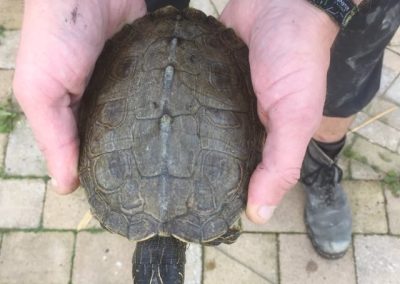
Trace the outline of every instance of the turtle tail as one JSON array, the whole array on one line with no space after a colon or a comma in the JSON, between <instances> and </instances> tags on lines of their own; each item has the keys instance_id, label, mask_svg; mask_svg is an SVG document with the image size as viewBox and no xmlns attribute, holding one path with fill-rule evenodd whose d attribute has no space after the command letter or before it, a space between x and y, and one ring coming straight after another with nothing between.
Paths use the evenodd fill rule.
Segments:
<instances>
[{"instance_id":1,"label":"turtle tail","mask_svg":"<svg viewBox=\"0 0 400 284\"><path fill-rule=\"evenodd\" d=\"M184 284L184 272L186 257L185 258L186 243L172 237L161 237L157 236L150 239L143 241L137 243L134 255L133 256L133 266L132 271L134 284Z\"/></svg>"}]
</instances>

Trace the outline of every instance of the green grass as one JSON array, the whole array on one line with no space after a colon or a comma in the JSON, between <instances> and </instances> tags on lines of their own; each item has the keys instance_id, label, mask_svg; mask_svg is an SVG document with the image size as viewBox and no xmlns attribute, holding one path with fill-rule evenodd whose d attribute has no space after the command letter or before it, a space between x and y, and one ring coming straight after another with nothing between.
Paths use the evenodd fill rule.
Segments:
<instances>
[{"instance_id":1,"label":"green grass","mask_svg":"<svg viewBox=\"0 0 400 284\"><path fill-rule=\"evenodd\" d=\"M391 171L389 171L384 178L383 181L389 188L395 196L400 197L400 174L393 170Z\"/></svg>"}]
</instances>

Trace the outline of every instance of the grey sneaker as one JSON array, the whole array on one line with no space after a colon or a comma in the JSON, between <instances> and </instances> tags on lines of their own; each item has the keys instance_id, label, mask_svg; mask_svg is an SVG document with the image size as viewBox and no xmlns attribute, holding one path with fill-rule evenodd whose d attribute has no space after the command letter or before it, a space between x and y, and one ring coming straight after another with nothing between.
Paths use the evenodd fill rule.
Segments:
<instances>
[{"instance_id":1,"label":"grey sneaker","mask_svg":"<svg viewBox=\"0 0 400 284\"><path fill-rule=\"evenodd\" d=\"M342 257L346 252L351 242L351 237L352 221L351 212L347 198L340 183L342 176L342 172L332 159L323 152L313 140L311 140L304 159L301 172L301 182L303 183L306 194L305 221L309 237L314 247L319 254L325 258L334 259Z\"/></svg>"}]
</instances>

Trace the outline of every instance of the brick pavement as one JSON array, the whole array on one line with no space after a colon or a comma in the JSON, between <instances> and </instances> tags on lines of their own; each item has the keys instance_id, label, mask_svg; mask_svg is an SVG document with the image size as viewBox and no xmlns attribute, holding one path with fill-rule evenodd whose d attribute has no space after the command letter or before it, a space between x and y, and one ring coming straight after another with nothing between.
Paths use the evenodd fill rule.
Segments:
<instances>
[{"instance_id":1,"label":"brick pavement","mask_svg":"<svg viewBox=\"0 0 400 284\"><path fill-rule=\"evenodd\" d=\"M348 140L346 152L339 163L345 168L345 186L351 202L354 216L353 246L343 259L331 261L320 258L313 250L306 236L302 217L304 205L304 196L300 185L290 192L269 223L263 226L255 226L243 217L242 221L245 232L235 245L213 248L191 245L188 253L187 284L214 283L308 283L342 283L346 284L399 283L400 263L400 199L391 192L388 185L382 181L386 173L400 168L400 33L398 33L386 51L380 96L358 116L352 128L388 110L392 111L354 132ZM88 206L82 189L69 196L56 196L47 183L48 179L44 164L25 119L21 116L12 132L0 135L0 284L28 284L130 283L131 255L135 245L120 237L104 232L95 220L91 220L84 230L78 231L77 227L88 210ZM0 101L2 106L11 96L11 83L15 57L21 23L22 0L1 0L0 5L0 25L6 29L0 40ZM216 16L220 13L228 0L192 0L192 5Z\"/></svg>"}]
</instances>

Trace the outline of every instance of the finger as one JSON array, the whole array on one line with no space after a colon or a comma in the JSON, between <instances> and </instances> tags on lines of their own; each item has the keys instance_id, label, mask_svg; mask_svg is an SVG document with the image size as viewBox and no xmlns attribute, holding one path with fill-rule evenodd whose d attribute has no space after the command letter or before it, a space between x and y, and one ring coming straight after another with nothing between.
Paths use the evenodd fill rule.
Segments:
<instances>
[{"instance_id":1,"label":"finger","mask_svg":"<svg viewBox=\"0 0 400 284\"><path fill-rule=\"evenodd\" d=\"M297 109L297 105L290 102L281 101L281 105L277 105L274 109L270 110L268 120L268 134L262 155L262 160L252 175L249 186L248 200L246 213L251 220L256 223L265 223L272 215L274 210L288 190L295 185L299 177L301 166L307 146L317 126L321 116L318 111L307 109Z\"/></svg>"},{"instance_id":2,"label":"finger","mask_svg":"<svg viewBox=\"0 0 400 284\"><path fill-rule=\"evenodd\" d=\"M46 78L41 80L35 80L31 73L25 69L21 71L17 67L14 79L14 91L17 98L28 119L40 148L44 155L47 162L49 174L52 178L52 182L57 192L61 194L66 194L72 192L79 185L77 172L78 154L78 147L79 143L77 133L76 121L71 106L74 103L71 98L59 84L50 78ZM52 93L54 96L47 95Z\"/></svg>"}]
</instances>

